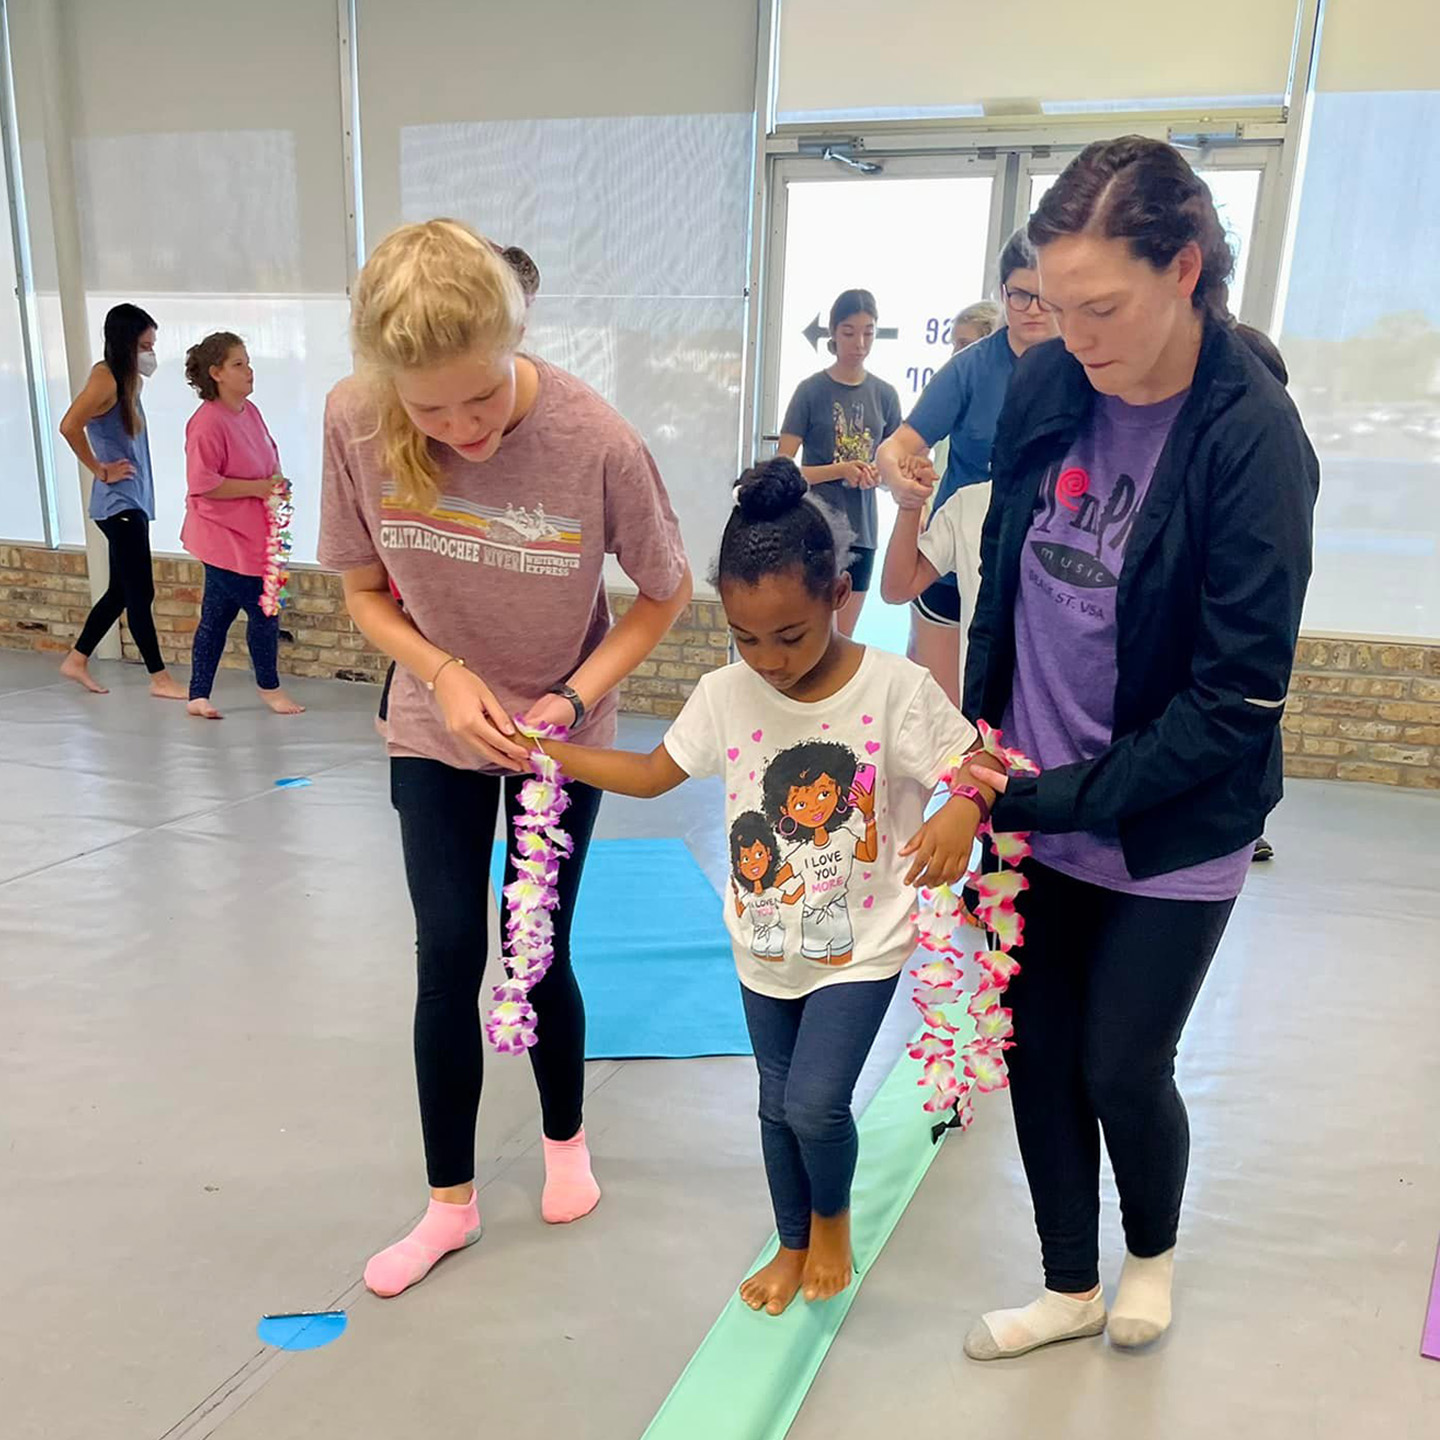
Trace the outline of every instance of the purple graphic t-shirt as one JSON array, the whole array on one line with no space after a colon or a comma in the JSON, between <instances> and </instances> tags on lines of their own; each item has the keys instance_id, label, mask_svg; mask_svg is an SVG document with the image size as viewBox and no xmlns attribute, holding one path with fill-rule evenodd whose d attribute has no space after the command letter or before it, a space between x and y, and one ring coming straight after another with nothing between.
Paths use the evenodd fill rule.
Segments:
<instances>
[{"instance_id":1,"label":"purple graphic t-shirt","mask_svg":"<svg viewBox=\"0 0 1440 1440\"><path fill-rule=\"evenodd\" d=\"M1116 593L1127 549L1162 450L1189 392L1156 405L1137 407L1103 395L1067 457L1045 477L1023 551L1015 610L1016 666L1012 700L1003 724L1009 739L1045 769L1095 758L1112 742L1116 680ZM1248 868L1251 846L1224 857L1146 880L1131 878L1116 833L1074 832L1031 836L1036 860L1073 878L1130 894L1186 900L1224 900L1238 895Z\"/></svg>"}]
</instances>

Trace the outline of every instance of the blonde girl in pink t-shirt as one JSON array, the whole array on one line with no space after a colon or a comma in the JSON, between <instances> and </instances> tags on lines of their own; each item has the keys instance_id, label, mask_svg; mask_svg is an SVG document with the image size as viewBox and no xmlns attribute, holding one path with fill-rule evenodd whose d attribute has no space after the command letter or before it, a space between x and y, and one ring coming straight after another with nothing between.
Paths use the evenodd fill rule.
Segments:
<instances>
[{"instance_id":1,"label":"blonde girl in pink t-shirt","mask_svg":"<svg viewBox=\"0 0 1440 1440\"><path fill-rule=\"evenodd\" d=\"M210 700L211 690L231 625L243 608L247 616L247 643L261 699L278 715L300 714L304 709L281 689L277 668L279 617L265 614L260 603L267 558L267 496L290 483L282 476L278 450L257 407L249 399L255 378L243 340L233 333L217 331L190 348L186 357L186 380L203 400L186 429L187 499L181 542L205 567L205 584L201 618L193 643L188 713L207 720L223 718Z\"/></svg>"},{"instance_id":2,"label":"blonde girl in pink t-shirt","mask_svg":"<svg viewBox=\"0 0 1440 1440\"><path fill-rule=\"evenodd\" d=\"M335 387L326 406L320 559L343 574L348 611L367 639L398 662L387 725L391 778L419 943L414 1048L430 1197L426 1215L406 1238L370 1259L364 1281L375 1294L393 1296L423 1278L439 1258L480 1238L475 1175L475 1129L482 1082L482 1033L477 1003L486 962L488 877L497 810L507 828L515 816L526 751L511 716L567 725L581 746L614 743L616 686L652 652L690 599L692 582L674 514L652 458L640 437L605 401L576 378L520 350L527 307L517 275L490 243L461 223L437 220L398 229L376 248L353 289L352 335L358 374ZM540 1039L529 1055L540 1095L545 1169L541 1214L551 1224L578 1220L600 1200L583 1129L584 1010L569 958L569 920L601 796L576 784L564 823L576 850L558 866L553 967L530 993ZM612 626L604 581L606 555L613 555L639 591L631 608Z\"/></svg>"}]
</instances>

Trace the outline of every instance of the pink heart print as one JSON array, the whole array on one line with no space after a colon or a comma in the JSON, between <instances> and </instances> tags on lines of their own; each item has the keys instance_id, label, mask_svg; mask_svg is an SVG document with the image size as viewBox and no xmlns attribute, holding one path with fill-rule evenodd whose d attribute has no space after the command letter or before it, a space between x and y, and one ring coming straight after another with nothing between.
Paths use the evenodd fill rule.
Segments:
<instances>
[{"instance_id":1,"label":"pink heart print","mask_svg":"<svg viewBox=\"0 0 1440 1440\"><path fill-rule=\"evenodd\" d=\"M872 715L862 715L862 724L868 726L874 723Z\"/></svg>"},{"instance_id":2,"label":"pink heart print","mask_svg":"<svg viewBox=\"0 0 1440 1440\"><path fill-rule=\"evenodd\" d=\"M740 752L738 748L732 747L727 750L728 759L733 762L738 759Z\"/></svg>"},{"instance_id":3,"label":"pink heart print","mask_svg":"<svg viewBox=\"0 0 1440 1440\"><path fill-rule=\"evenodd\" d=\"M873 908L875 896L871 895L866 897L863 903L863 908L867 910Z\"/></svg>"},{"instance_id":4,"label":"pink heart print","mask_svg":"<svg viewBox=\"0 0 1440 1440\"><path fill-rule=\"evenodd\" d=\"M751 771L748 778L752 783L756 777L756 772Z\"/></svg>"},{"instance_id":5,"label":"pink heart print","mask_svg":"<svg viewBox=\"0 0 1440 1440\"><path fill-rule=\"evenodd\" d=\"M827 723L822 723L821 730L827 730L832 727Z\"/></svg>"},{"instance_id":6,"label":"pink heart print","mask_svg":"<svg viewBox=\"0 0 1440 1440\"><path fill-rule=\"evenodd\" d=\"M762 742L763 734L763 730L758 730L752 733L752 740L756 743Z\"/></svg>"},{"instance_id":7,"label":"pink heart print","mask_svg":"<svg viewBox=\"0 0 1440 1440\"><path fill-rule=\"evenodd\" d=\"M862 876L863 880L868 881L872 878L873 872L863 872Z\"/></svg>"},{"instance_id":8,"label":"pink heart print","mask_svg":"<svg viewBox=\"0 0 1440 1440\"><path fill-rule=\"evenodd\" d=\"M734 802L737 798L737 792L730 792L728 797L730 801Z\"/></svg>"},{"instance_id":9,"label":"pink heart print","mask_svg":"<svg viewBox=\"0 0 1440 1440\"><path fill-rule=\"evenodd\" d=\"M865 748L868 754L874 755L881 749L881 745L877 742L866 742Z\"/></svg>"}]
</instances>

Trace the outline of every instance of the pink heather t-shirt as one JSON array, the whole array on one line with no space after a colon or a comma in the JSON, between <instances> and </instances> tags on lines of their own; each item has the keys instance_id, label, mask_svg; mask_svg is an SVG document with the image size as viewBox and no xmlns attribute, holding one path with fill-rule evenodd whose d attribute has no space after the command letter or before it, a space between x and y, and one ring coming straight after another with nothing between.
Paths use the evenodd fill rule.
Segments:
<instances>
[{"instance_id":1,"label":"pink heather t-shirt","mask_svg":"<svg viewBox=\"0 0 1440 1440\"><path fill-rule=\"evenodd\" d=\"M205 564L244 575L263 577L266 561L268 516L266 502L258 497L211 499L208 495L226 479L263 480L281 473L278 450L257 407L248 400L238 413L218 401L206 401L192 415L186 430L187 488L186 514L180 537L186 550Z\"/></svg>"},{"instance_id":2,"label":"pink heather t-shirt","mask_svg":"<svg viewBox=\"0 0 1440 1440\"><path fill-rule=\"evenodd\" d=\"M676 517L652 457L637 432L587 385L563 371L531 357L540 382L533 406L488 462L468 462L443 443L432 442L443 495L432 513L401 507L385 467L373 401L354 376L334 387L327 401L319 558L326 567L342 571L382 564L404 598L405 612L431 643L466 660L512 714L522 714L555 686L565 683L602 641L612 622L603 582L604 556L612 553L642 594L661 599L674 595L687 564ZM430 758L461 769L493 770L478 753L448 733L436 702L421 680L398 667L389 705L389 753ZM574 738L580 743L609 747L615 741L617 700L612 693L595 705Z\"/></svg>"}]
</instances>

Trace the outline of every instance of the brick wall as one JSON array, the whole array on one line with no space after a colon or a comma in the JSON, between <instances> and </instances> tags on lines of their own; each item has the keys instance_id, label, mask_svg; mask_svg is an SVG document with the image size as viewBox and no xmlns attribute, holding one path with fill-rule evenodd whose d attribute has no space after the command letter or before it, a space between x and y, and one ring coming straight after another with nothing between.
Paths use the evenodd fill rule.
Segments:
<instances>
[{"instance_id":1,"label":"brick wall","mask_svg":"<svg viewBox=\"0 0 1440 1440\"><path fill-rule=\"evenodd\" d=\"M1440 789L1440 644L1413 644L1317 636L1302 638L1283 727L1288 775ZM0 545L0 647L65 652L78 634L90 604L84 551ZM292 578L292 601L282 617L281 669L286 674L370 682L382 680L387 664L358 634L345 611L338 576L303 567ZM622 688L622 706L629 712L674 716L701 675L728 660L728 635L718 601L694 601L674 630ZM157 559L155 621L166 661L187 664L204 582L200 565L190 560ZM248 668L241 623L232 632L224 665ZM629 606L627 596L612 596L617 615ZM127 633L124 640L126 658L138 658Z\"/></svg>"},{"instance_id":2,"label":"brick wall","mask_svg":"<svg viewBox=\"0 0 1440 1440\"><path fill-rule=\"evenodd\" d=\"M1287 773L1298 776L1360 781L1440 790L1440 645L1315 636L1300 640L1287 710L1283 720Z\"/></svg>"},{"instance_id":3,"label":"brick wall","mask_svg":"<svg viewBox=\"0 0 1440 1440\"><path fill-rule=\"evenodd\" d=\"M0 545L0 648L66 652L78 634L90 606L85 552ZM280 668L283 674L379 683L389 662L367 644L346 614L339 576L302 566L291 577L291 601L281 617ZM625 710L667 717L677 714L701 674L728 661L728 636L720 606L714 601L695 601L653 655L622 688L621 701ZM156 591L154 614L163 658L169 663L188 665L203 589L203 569L196 561L158 558L154 564ZM228 668L248 668L243 619L232 628L223 665ZM122 650L127 659L138 660L138 654L122 621ZM614 595L611 602L618 616L632 603L627 596Z\"/></svg>"}]
</instances>

